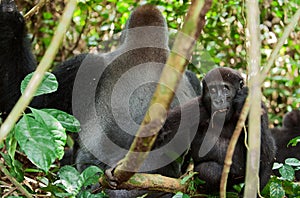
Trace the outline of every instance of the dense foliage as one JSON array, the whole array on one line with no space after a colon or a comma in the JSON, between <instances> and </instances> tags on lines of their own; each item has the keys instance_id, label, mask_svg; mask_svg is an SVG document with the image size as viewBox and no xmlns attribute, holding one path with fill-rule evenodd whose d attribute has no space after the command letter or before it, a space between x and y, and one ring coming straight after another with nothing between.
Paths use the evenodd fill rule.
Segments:
<instances>
[{"instance_id":1,"label":"dense foliage","mask_svg":"<svg viewBox=\"0 0 300 198\"><path fill-rule=\"evenodd\" d=\"M92 1L80 1L79 5L73 17L73 24L68 32L63 45L56 59L57 63L76 54L89 51L109 51L113 46L111 40L119 36L120 31L124 28L125 23L131 12L135 7L143 3L150 3L158 5L166 17L169 28L176 29L181 26L190 1L182 0L178 1L174 0L165 1L149 0L145 1L129 0L124 1L108 0L94 0ZM200 78L212 67L219 66L228 66L241 69L246 74L246 56L245 15L244 5L241 1L233 0L229 0L221 2L214 0L212 7L207 16L207 21L203 33L195 50L194 55L190 69L197 73ZM283 48L282 48L274 66L264 84L263 91L266 102L268 106L271 126L280 124L283 114L292 109L299 108L300 96L300 87L299 89L300 78L299 74L300 52L299 26L296 26ZM262 66L264 66L274 46L282 34L285 25L289 24L289 20L299 6L297 0L287 1L262 1L260 5L261 15L262 61ZM29 31L31 34L34 45L34 51L39 59L42 57L52 37L55 28L62 13L65 4L62 2L51 2L29 20ZM34 6L37 1L30 1L27 0L18 2L24 13Z\"/></svg>"},{"instance_id":2,"label":"dense foliage","mask_svg":"<svg viewBox=\"0 0 300 198\"><path fill-rule=\"evenodd\" d=\"M48 109L37 110L32 108L31 113L25 114L17 124L14 130L6 140L6 145L0 145L1 149L6 146L7 153L1 153L12 177L21 182L24 178L24 174L35 172L34 178L47 186L40 186L45 191L51 192L57 197L75 196L82 197L106 197L101 193L93 196L87 191L79 190L98 181L94 174L103 174L98 168L92 167L80 174L72 167L67 166L59 169L54 164L56 159L61 159L66 141L66 131L75 132L79 131L79 123L74 117L58 110ZM185 0L170 0L166 1L148 0L127 0L123 1L111 0L80 0L78 7L73 16L72 24L58 53L54 65L82 52L95 51L108 51L114 48L114 40L118 38L132 10L137 6L143 3L149 3L156 4L162 11L166 18L169 28L176 30L181 26L189 5L191 1ZM246 74L246 67L247 61L244 2L235 0L218 1L213 0L213 5L207 16L207 21L203 32L195 49L189 68L201 79L209 69L219 66L228 66L240 70ZM269 110L270 126L280 125L284 113L293 109L300 108L300 38L299 27L297 25L282 49L263 87L264 99ZM289 23L289 19L299 7L297 0L287 1L270 1L261 1L260 7L261 13L262 66L265 65L272 50L282 34L285 25ZM30 35L32 39L34 52L39 62L50 42L65 6L65 1L51 1L27 21ZM274 197L280 197L284 195L299 196L300 186L294 184L294 172L300 168L298 159L287 159L286 164L275 164L274 168L278 169L283 178L273 177L264 193ZM57 85L54 77L48 74L44 81L45 86L39 87L40 94L46 94L52 92ZM20 9L25 13L31 9L38 1L25 0L17 2ZM24 160L23 152L38 169L23 169L20 161ZM28 82L30 75L22 83L22 90ZM47 134L34 133L33 129ZM23 164L27 167L32 167L32 164ZM179 197L187 196L178 194Z\"/></svg>"}]
</instances>

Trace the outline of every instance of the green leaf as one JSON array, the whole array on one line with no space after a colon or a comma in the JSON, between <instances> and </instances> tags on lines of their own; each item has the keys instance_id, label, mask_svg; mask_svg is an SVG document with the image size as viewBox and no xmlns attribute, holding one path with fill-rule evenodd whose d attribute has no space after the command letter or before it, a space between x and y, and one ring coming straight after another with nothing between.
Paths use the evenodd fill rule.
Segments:
<instances>
[{"instance_id":1,"label":"green leaf","mask_svg":"<svg viewBox=\"0 0 300 198\"><path fill-rule=\"evenodd\" d=\"M21 148L25 153L30 161L38 167L46 172L49 170L50 166L56 158L55 147L54 137L53 139L51 132L49 131L40 123L31 117L30 117L25 114L19 122L17 123L15 132L16 138Z\"/></svg>"},{"instance_id":2,"label":"green leaf","mask_svg":"<svg viewBox=\"0 0 300 198\"><path fill-rule=\"evenodd\" d=\"M177 192L172 198L190 198L190 196L181 192Z\"/></svg>"},{"instance_id":3,"label":"green leaf","mask_svg":"<svg viewBox=\"0 0 300 198\"><path fill-rule=\"evenodd\" d=\"M294 158L288 158L285 160L285 164L287 164L291 166L300 166L300 161L298 159Z\"/></svg>"},{"instance_id":4,"label":"green leaf","mask_svg":"<svg viewBox=\"0 0 300 198\"><path fill-rule=\"evenodd\" d=\"M103 175L103 171L99 168L95 166L91 166L86 169L80 174L74 167L70 166L63 166L59 171L59 176L60 180L56 181L56 185L60 185L66 192L71 193L75 196L78 195L79 192L82 188L92 184L97 184L99 179L100 175Z\"/></svg>"},{"instance_id":5,"label":"green leaf","mask_svg":"<svg viewBox=\"0 0 300 198\"><path fill-rule=\"evenodd\" d=\"M36 120L43 125L43 127L50 131L52 136L53 136L55 143L55 147L56 154L58 159L62 159L62 158L64 154L64 147L66 143L67 136L65 130L59 121L51 115L46 112L32 108L30 108Z\"/></svg>"},{"instance_id":6,"label":"green leaf","mask_svg":"<svg viewBox=\"0 0 300 198\"><path fill-rule=\"evenodd\" d=\"M56 181L56 184L60 183L60 185L61 183L66 191L66 192L70 193L73 195L77 195L79 191L80 187L79 185L78 187L78 182L80 179L80 174L74 167L70 166L63 166L59 171L58 175L59 175L60 180Z\"/></svg>"},{"instance_id":7,"label":"green leaf","mask_svg":"<svg viewBox=\"0 0 300 198\"><path fill-rule=\"evenodd\" d=\"M81 173L80 177L81 185L79 186L83 186L85 187L89 185L96 184L98 183L99 177L103 175L105 173L99 167L95 166L90 166L87 168Z\"/></svg>"},{"instance_id":8,"label":"green leaf","mask_svg":"<svg viewBox=\"0 0 300 198\"><path fill-rule=\"evenodd\" d=\"M35 118L35 119L25 114L22 118L16 125L15 132L15 136L21 148L25 153L30 161L43 171L48 172L50 165L54 162L56 158L62 158L64 151L64 145L66 141L66 135L64 130L60 123L56 119L50 115L42 111L31 108L32 114Z\"/></svg>"},{"instance_id":9,"label":"green leaf","mask_svg":"<svg viewBox=\"0 0 300 198\"><path fill-rule=\"evenodd\" d=\"M181 179L180 183L183 185L190 179L195 175L199 173L196 172L191 172L193 173L188 173L190 174Z\"/></svg>"},{"instance_id":10,"label":"green leaf","mask_svg":"<svg viewBox=\"0 0 300 198\"><path fill-rule=\"evenodd\" d=\"M245 184L243 183L239 183L241 184L234 185L233 187L238 193L242 192L243 189Z\"/></svg>"},{"instance_id":11,"label":"green leaf","mask_svg":"<svg viewBox=\"0 0 300 198\"><path fill-rule=\"evenodd\" d=\"M41 84L36 92L34 96L37 96L54 92L56 91L58 87L58 83L54 74L47 72L46 72L43 78L43 80ZM23 94L25 89L27 86L33 75L33 71L32 73L28 74L24 79L21 84L21 93Z\"/></svg>"},{"instance_id":12,"label":"green leaf","mask_svg":"<svg viewBox=\"0 0 300 198\"><path fill-rule=\"evenodd\" d=\"M51 19L52 17L52 13L48 12L43 12L43 18L46 19Z\"/></svg>"},{"instance_id":13,"label":"green leaf","mask_svg":"<svg viewBox=\"0 0 300 198\"><path fill-rule=\"evenodd\" d=\"M280 168L284 165L281 163L274 162L272 169L273 170L275 170Z\"/></svg>"},{"instance_id":14,"label":"green leaf","mask_svg":"<svg viewBox=\"0 0 300 198\"><path fill-rule=\"evenodd\" d=\"M300 141L300 136L299 136L297 137L296 137L289 141L288 145L296 146Z\"/></svg>"},{"instance_id":15,"label":"green leaf","mask_svg":"<svg viewBox=\"0 0 300 198\"><path fill-rule=\"evenodd\" d=\"M6 149L11 159L14 160L16 148L17 148L17 141L14 135L14 131L15 130L11 131L7 137L5 143L6 141Z\"/></svg>"},{"instance_id":16,"label":"green leaf","mask_svg":"<svg viewBox=\"0 0 300 198\"><path fill-rule=\"evenodd\" d=\"M66 130L66 131L73 132L79 132L80 130L80 124L78 120L73 116L65 112L59 110L53 109L43 109L41 110L51 115L58 120L61 124Z\"/></svg>"},{"instance_id":17,"label":"green leaf","mask_svg":"<svg viewBox=\"0 0 300 198\"><path fill-rule=\"evenodd\" d=\"M17 160L11 158L8 154L5 154L1 152L0 153L9 169L8 169L10 174L19 182L22 182L24 179L24 172L22 166L22 164Z\"/></svg>"},{"instance_id":18,"label":"green leaf","mask_svg":"<svg viewBox=\"0 0 300 198\"><path fill-rule=\"evenodd\" d=\"M284 179L289 181L293 181L294 179L295 172L292 166L285 164L279 169L279 172Z\"/></svg>"},{"instance_id":19,"label":"green leaf","mask_svg":"<svg viewBox=\"0 0 300 198\"><path fill-rule=\"evenodd\" d=\"M285 196L285 192L281 184L280 183L272 182L270 186L270 197L273 198L277 198L281 197L280 198Z\"/></svg>"}]
</instances>

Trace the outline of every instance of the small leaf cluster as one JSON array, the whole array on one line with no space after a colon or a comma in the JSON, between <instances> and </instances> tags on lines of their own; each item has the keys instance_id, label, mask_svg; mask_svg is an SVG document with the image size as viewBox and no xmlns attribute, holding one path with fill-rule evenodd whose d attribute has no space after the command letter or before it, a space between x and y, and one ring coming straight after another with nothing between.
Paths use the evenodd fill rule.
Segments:
<instances>
[{"instance_id":1,"label":"small leaf cluster","mask_svg":"<svg viewBox=\"0 0 300 198\"><path fill-rule=\"evenodd\" d=\"M287 158L284 163L279 163L275 162L273 166L273 170L278 170L281 176L281 177L272 176L270 180L264 189L262 193L265 197L275 198L280 197L299 197L300 195L300 186L298 183L294 182L295 178L295 171L296 171L300 170L300 162L298 159L294 158Z\"/></svg>"},{"instance_id":2,"label":"small leaf cluster","mask_svg":"<svg viewBox=\"0 0 300 198\"><path fill-rule=\"evenodd\" d=\"M94 185L98 183L98 180L101 175L103 175L103 171L97 167L95 166L91 166L87 168L80 174L74 167L70 166L65 166L60 169L58 173L59 179L53 183L54 184L43 189L52 192L55 196L56 197L70 197L87 198L85 197L94 198L105 198L108 196L104 193L93 194L87 190L83 189L91 185Z\"/></svg>"},{"instance_id":3,"label":"small leaf cluster","mask_svg":"<svg viewBox=\"0 0 300 198\"><path fill-rule=\"evenodd\" d=\"M104 172L97 167L90 167L80 174L73 166L65 166L59 169L55 164L56 160L62 159L64 155L64 150L67 140L67 131L75 133L80 131L80 123L75 117L65 112L55 109L37 109L29 107L29 112L23 114L21 118L16 124L13 130L6 139L5 144L1 146L2 149L5 145L5 151L0 153L11 176L15 178L21 183L24 179L24 173L39 173L42 177L38 176L35 178L45 185L41 190L50 192L57 197L86 197L97 198L108 197L103 193L93 194L84 188L98 183L98 179ZM35 96L52 93L56 91L58 87L58 83L54 74L47 72L44 77L43 81L36 92ZM26 158L36 167L23 169L24 164L19 161L16 157L16 153L25 154ZM29 73L21 83L21 93L23 94L33 74Z\"/></svg>"}]
</instances>

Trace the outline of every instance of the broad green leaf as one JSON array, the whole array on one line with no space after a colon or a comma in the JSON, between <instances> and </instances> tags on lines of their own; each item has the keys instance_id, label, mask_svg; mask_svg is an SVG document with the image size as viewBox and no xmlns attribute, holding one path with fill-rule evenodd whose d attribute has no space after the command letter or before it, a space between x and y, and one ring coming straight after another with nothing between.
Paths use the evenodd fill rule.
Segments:
<instances>
[{"instance_id":1,"label":"broad green leaf","mask_svg":"<svg viewBox=\"0 0 300 198\"><path fill-rule=\"evenodd\" d=\"M21 148L25 153L30 161L38 167L46 172L49 170L50 166L55 160L57 158L56 149L57 143L56 145L55 140L51 132L46 128L39 122L31 117L25 114L22 118L16 125L15 132L15 136Z\"/></svg>"},{"instance_id":2,"label":"broad green leaf","mask_svg":"<svg viewBox=\"0 0 300 198\"><path fill-rule=\"evenodd\" d=\"M98 182L99 176L103 174L102 170L95 166L91 166L86 169L80 174L74 167L70 166L63 166L59 171L59 176L60 180L56 181L56 185L60 184L60 185L66 192L71 193L75 196L76 195L77 195L82 188L92 184L97 184Z\"/></svg>"},{"instance_id":3,"label":"broad green leaf","mask_svg":"<svg viewBox=\"0 0 300 198\"><path fill-rule=\"evenodd\" d=\"M83 171L80 176L81 186L83 186L85 187L92 184L97 184L100 176L104 174L104 173L99 167L95 166L90 166Z\"/></svg>"},{"instance_id":4,"label":"broad green leaf","mask_svg":"<svg viewBox=\"0 0 300 198\"><path fill-rule=\"evenodd\" d=\"M79 193L80 187L78 184L78 183L80 179L80 174L74 167L70 166L63 166L59 171L58 175L59 175L60 180L56 181L56 183L58 183L62 184L64 188L67 192L72 194L75 195Z\"/></svg>"},{"instance_id":5,"label":"broad green leaf","mask_svg":"<svg viewBox=\"0 0 300 198\"><path fill-rule=\"evenodd\" d=\"M37 96L54 92L56 91L58 87L58 83L54 74L47 72L46 72L43 78L43 80L41 84L36 92L34 96ZM33 73L29 73L24 79L21 84L21 93L23 94L25 89L27 86L33 75Z\"/></svg>"},{"instance_id":6,"label":"broad green leaf","mask_svg":"<svg viewBox=\"0 0 300 198\"><path fill-rule=\"evenodd\" d=\"M25 114L22 118L17 124L15 130L15 136L21 148L25 153L30 161L34 164L39 168L46 172L49 170L50 166L55 160L57 158L62 158L64 151L64 147L66 140L66 135L64 129L58 121L52 116L42 111L31 108L32 114L35 118L35 119L30 116Z\"/></svg>"},{"instance_id":7,"label":"broad green leaf","mask_svg":"<svg viewBox=\"0 0 300 198\"><path fill-rule=\"evenodd\" d=\"M285 196L285 192L281 184L280 183L272 182L270 186L270 197L273 198L280 198Z\"/></svg>"},{"instance_id":8,"label":"broad green leaf","mask_svg":"<svg viewBox=\"0 0 300 198\"><path fill-rule=\"evenodd\" d=\"M293 181L294 179L295 172L292 166L285 164L279 169L279 172L284 179L289 181Z\"/></svg>"},{"instance_id":9,"label":"broad green leaf","mask_svg":"<svg viewBox=\"0 0 300 198\"><path fill-rule=\"evenodd\" d=\"M65 112L59 110L53 109L43 109L41 110L51 115L58 120L61 124L66 130L66 131L73 132L79 132L80 130L80 124L78 120L73 116Z\"/></svg>"},{"instance_id":10,"label":"broad green leaf","mask_svg":"<svg viewBox=\"0 0 300 198\"><path fill-rule=\"evenodd\" d=\"M298 159L294 158L288 158L285 160L285 164L287 164L291 166L300 166L300 161Z\"/></svg>"},{"instance_id":11,"label":"broad green leaf","mask_svg":"<svg viewBox=\"0 0 300 198\"><path fill-rule=\"evenodd\" d=\"M38 122L42 124L44 128L51 132L52 137L54 138L55 144L56 144L54 148L55 148L56 154L58 159L62 159L62 158L64 154L64 147L66 143L67 136L65 130L62 126L60 122L51 115L46 112L32 108L30 108L32 112L33 115Z\"/></svg>"}]
</instances>

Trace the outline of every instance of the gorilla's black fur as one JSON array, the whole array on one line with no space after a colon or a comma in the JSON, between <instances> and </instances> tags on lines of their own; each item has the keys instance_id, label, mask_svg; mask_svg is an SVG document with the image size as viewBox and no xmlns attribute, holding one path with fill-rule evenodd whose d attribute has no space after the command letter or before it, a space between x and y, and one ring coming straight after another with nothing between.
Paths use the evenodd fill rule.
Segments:
<instances>
[{"instance_id":1,"label":"gorilla's black fur","mask_svg":"<svg viewBox=\"0 0 300 198\"><path fill-rule=\"evenodd\" d=\"M1 76L0 81L0 113L2 113L1 118L5 119L7 115L15 104L17 100L21 96L20 87L21 82L28 73L34 71L36 64L34 57L31 51L30 43L26 33L27 33L23 16L19 13L13 1L9 0L2 0L0 4L0 72Z\"/></svg>"},{"instance_id":2,"label":"gorilla's black fur","mask_svg":"<svg viewBox=\"0 0 300 198\"><path fill-rule=\"evenodd\" d=\"M121 152L107 151L106 143L101 141L103 135L107 136L120 147L128 149L134 137L132 134L128 134L121 129L115 121L110 108L111 102L111 95L115 84L123 74L132 68L143 64L152 68L152 63L157 64L149 74L159 79L163 66L166 62L169 53L168 44L168 35L166 23L164 18L158 9L154 6L148 5L144 5L134 11L131 15L126 25L127 31L122 32L121 42L121 46L114 52L99 55L87 54L81 54L64 62L57 66L53 72L58 80L59 86L58 91L54 93L36 97L29 106L40 108L56 108L65 111L69 113L73 113L72 102L72 96L76 77L82 65L87 65L94 64L105 69L97 86L95 104L99 120L98 121L102 130L96 132L91 134L88 128L83 128L81 134L88 134L88 138L83 141L76 157L77 169L82 170L87 166L93 164L105 169L109 167L94 156L90 151L97 151L98 156L107 156L110 160L111 164L116 163L124 156ZM20 84L24 77L35 69L36 64L27 35L24 19L17 9L13 0L2 0L0 5L0 111L2 114L1 118L5 119L20 96ZM130 115L135 122L139 124L143 118L157 83L151 83L147 82L136 89L131 97L128 105L130 105ZM183 97L183 103L201 93L200 84L196 76L192 73L187 71L182 80L181 86L178 91L179 95ZM181 176L181 163L174 158L170 163L164 167L160 167L152 172L174 177ZM117 196L134 196L145 192L138 192L116 191ZM161 29L151 33L147 31L149 26L159 27ZM85 126L86 117L78 114L80 122ZM179 104L176 98L171 106L174 106ZM162 146L166 143L158 141L158 147ZM143 44L146 46L135 48L135 46ZM160 158L167 158L164 154ZM138 29L145 27L145 30ZM137 28L137 31L130 31ZM110 63L106 62L108 59ZM87 90L80 90L83 92Z\"/></svg>"},{"instance_id":3,"label":"gorilla's black fur","mask_svg":"<svg viewBox=\"0 0 300 198\"><path fill-rule=\"evenodd\" d=\"M190 122L183 127L188 135L192 129L198 129L191 145L190 153L194 162L194 170L199 172L198 177L206 182L202 187L203 192L210 193L216 193L219 191L220 181L227 149L233 132L235 128L248 93L248 88L244 86L244 82L242 76L235 70L228 68L217 68L208 72L202 82L203 88L203 95L192 100L182 107L171 110L164 126L161 131L162 137L173 136L178 127L180 120L190 120ZM260 178L260 185L262 189L267 183L272 172L272 167L275 155L276 147L272 136L268 128L268 121L267 112L264 105L262 105L261 128L261 145ZM236 146L233 158L233 162L230 171L228 181L228 190L232 190L232 186L243 182L245 178L246 154L247 150L244 143L244 132L242 132ZM187 113L196 108L199 108L200 115L199 120L194 120L194 113Z\"/></svg>"},{"instance_id":4,"label":"gorilla's black fur","mask_svg":"<svg viewBox=\"0 0 300 198\"><path fill-rule=\"evenodd\" d=\"M289 141L294 138L300 136L300 110L293 110L290 112L286 113L283 119L283 126L281 127L271 129L272 135L274 136L277 148L276 157L276 162L284 163L285 159L290 158L296 158L300 160L300 146L299 142L296 146L288 145ZM300 171L296 171L296 180L300 182ZM278 176L280 176L278 171L274 171L274 173Z\"/></svg>"}]
</instances>

